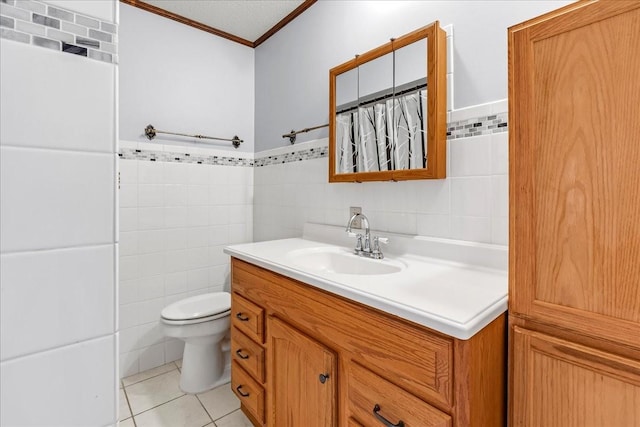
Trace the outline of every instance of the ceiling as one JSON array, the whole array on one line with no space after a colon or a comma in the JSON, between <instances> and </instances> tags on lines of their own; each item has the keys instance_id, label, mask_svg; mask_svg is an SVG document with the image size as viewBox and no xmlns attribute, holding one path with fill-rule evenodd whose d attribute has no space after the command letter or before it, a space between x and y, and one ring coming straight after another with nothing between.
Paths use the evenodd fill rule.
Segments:
<instances>
[{"instance_id":1,"label":"ceiling","mask_svg":"<svg viewBox=\"0 0 640 427\"><path fill-rule=\"evenodd\" d=\"M317 0L143 0L120 0L123 2L194 27L229 39L248 46L255 47L261 43L313 4Z\"/></svg>"}]
</instances>

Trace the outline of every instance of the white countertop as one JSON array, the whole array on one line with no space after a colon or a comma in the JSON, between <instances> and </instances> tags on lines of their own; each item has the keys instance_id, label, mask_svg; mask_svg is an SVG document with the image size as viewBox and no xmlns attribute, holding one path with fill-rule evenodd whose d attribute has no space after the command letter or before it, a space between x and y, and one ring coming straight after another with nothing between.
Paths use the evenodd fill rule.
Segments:
<instances>
[{"instance_id":1,"label":"white countertop","mask_svg":"<svg viewBox=\"0 0 640 427\"><path fill-rule=\"evenodd\" d=\"M345 242L343 228L311 224L305 226L304 237L227 246L224 251L232 256L310 285L364 304L460 339L468 339L507 310L507 294L506 247L373 232L371 234L389 237L391 241L388 247L383 247L385 260L366 260L373 263L386 263L404 266L400 272L378 275L339 274L331 272L305 269L292 260L291 253L295 251L332 248L338 252L352 253L353 248L341 244ZM438 258L424 254L449 255L456 260ZM464 258L473 261L476 265L460 261L461 254L466 254Z\"/></svg>"}]
</instances>

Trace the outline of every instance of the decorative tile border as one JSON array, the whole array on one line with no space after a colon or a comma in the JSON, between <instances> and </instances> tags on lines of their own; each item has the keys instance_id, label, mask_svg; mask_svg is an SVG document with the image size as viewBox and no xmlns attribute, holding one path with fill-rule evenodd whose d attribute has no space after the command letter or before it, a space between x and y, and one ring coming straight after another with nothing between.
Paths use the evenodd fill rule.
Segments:
<instances>
[{"instance_id":1,"label":"decorative tile border","mask_svg":"<svg viewBox=\"0 0 640 427\"><path fill-rule=\"evenodd\" d=\"M197 155L186 153L176 152L158 151L144 150L125 148L121 148L119 154L119 159L130 160L134 160L168 162L215 165L234 166L242 166L253 167L255 162L251 159L233 157Z\"/></svg>"},{"instance_id":2,"label":"decorative tile border","mask_svg":"<svg viewBox=\"0 0 640 427\"><path fill-rule=\"evenodd\" d=\"M256 159L255 160L255 167L260 167L270 165L286 163L321 158L328 156L328 146L323 147L306 149L298 151L292 151L287 153L276 155L272 155Z\"/></svg>"},{"instance_id":3,"label":"decorative tile border","mask_svg":"<svg viewBox=\"0 0 640 427\"><path fill-rule=\"evenodd\" d=\"M0 37L11 40L82 56L109 63L117 63L117 25L56 7L34 0L0 0Z\"/></svg>"},{"instance_id":4,"label":"decorative tile border","mask_svg":"<svg viewBox=\"0 0 640 427\"><path fill-rule=\"evenodd\" d=\"M501 113L453 122L447 123L447 140L450 140L459 138L470 137L488 134L504 132L508 131L508 125L507 121L508 117L508 112Z\"/></svg>"},{"instance_id":5,"label":"decorative tile border","mask_svg":"<svg viewBox=\"0 0 640 427\"><path fill-rule=\"evenodd\" d=\"M170 152L166 151L143 150L130 148L121 148L119 155L120 159L133 160L188 163L195 164L259 167L328 157L328 145L319 145L324 142L320 140L315 143L313 148L304 148L304 144L290 147L290 151L282 152L284 148L277 149L280 153L268 155L269 151L254 160L230 156L206 155L192 154L174 151ZM507 118L508 114L505 112L497 114L462 120L448 123L447 140L504 132L508 131Z\"/></svg>"}]
</instances>

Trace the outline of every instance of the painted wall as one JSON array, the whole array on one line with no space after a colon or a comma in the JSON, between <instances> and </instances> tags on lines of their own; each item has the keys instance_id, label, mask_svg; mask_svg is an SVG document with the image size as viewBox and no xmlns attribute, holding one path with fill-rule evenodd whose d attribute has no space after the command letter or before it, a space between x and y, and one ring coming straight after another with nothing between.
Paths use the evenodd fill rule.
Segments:
<instances>
[{"instance_id":1,"label":"painted wall","mask_svg":"<svg viewBox=\"0 0 640 427\"><path fill-rule=\"evenodd\" d=\"M2 25L0 47L0 260L1 309L0 330L0 424L9 426L30 425L115 425L117 418L117 251L115 178L117 166L115 152L117 66L107 49L114 50L117 30L117 1L82 2L81 14L73 10L74 2L48 4L39 2L1 2ZM62 52L63 42L72 44L88 57Z\"/></svg>"},{"instance_id":2,"label":"painted wall","mask_svg":"<svg viewBox=\"0 0 640 427\"><path fill-rule=\"evenodd\" d=\"M120 34L120 139L132 141L145 141L144 129L149 123L161 130L226 138L237 135L245 141L237 151L254 152L254 53L253 49L127 5L122 4ZM194 139L162 135L155 140L167 143L193 142ZM218 148L236 151L229 142L214 142Z\"/></svg>"},{"instance_id":3,"label":"painted wall","mask_svg":"<svg viewBox=\"0 0 640 427\"><path fill-rule=\"evenodd\" d=\"M256 152L283 146L290 142L280 136L292 129L300 129L328 123L328 77L329 69L396 37L438 20L443 27L452 24L454 33L453 61L454 69L454 108L458 109L507 98L507 27L562 6L569 2L551 1L331 1L321 0L256 49L256 105ZM297 136L300 142L327 137L327 128Z\"/></svg>"}]
</instances>

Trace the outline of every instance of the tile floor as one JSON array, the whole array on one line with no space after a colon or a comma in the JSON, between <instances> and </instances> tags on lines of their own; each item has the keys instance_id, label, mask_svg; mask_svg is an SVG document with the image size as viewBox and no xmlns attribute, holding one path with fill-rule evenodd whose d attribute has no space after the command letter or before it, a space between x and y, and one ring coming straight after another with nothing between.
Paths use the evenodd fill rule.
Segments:
<instances>
[{"instance_id":1,"label":"tile floor","mask_svg":"<svg viewBox=\"0 0 640 427\"><path fill-rule=\"evenodd\" d=\"M227 384L206 392L195 395L184 394L179 387L181 361L177 361L125 378L121 380L120 399L120 427L253 427L250 422L239 409L240 403Z\"/></svg>"}]
</instances>

